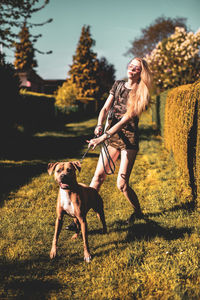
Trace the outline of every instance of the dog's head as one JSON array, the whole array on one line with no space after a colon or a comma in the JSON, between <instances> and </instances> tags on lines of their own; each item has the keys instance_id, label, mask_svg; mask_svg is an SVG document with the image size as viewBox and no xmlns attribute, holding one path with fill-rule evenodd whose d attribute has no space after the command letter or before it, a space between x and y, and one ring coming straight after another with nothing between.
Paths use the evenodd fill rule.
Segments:
<instances>
[{"instance_id":1,"label":"dog's head","mask_svg":"<svg viewBox=\"0 0 200 300\"><path fill-rule=\"evenodd\" d=\"M48 172L50 176L54 171L54 177L62 189L70 189L76 182L76 171L77 169L80 173L81 167L81 165L79 161L76 161L72 162L63 162L49 163L48 166Z\"/></svg>"}]
</instances>

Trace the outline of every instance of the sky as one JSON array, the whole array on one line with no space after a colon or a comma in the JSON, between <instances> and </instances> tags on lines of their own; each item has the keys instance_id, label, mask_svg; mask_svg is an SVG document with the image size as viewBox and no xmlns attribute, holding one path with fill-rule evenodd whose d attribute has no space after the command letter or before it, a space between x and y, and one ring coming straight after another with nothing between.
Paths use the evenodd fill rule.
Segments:
<instances>
[{"instance_id":1,"label":"sky","mask_svg":"<svg viewBox=\"0 0 200 300\"><path fill-rule=\"evenodd\" d=\"M66 79L68 76L68 72L72 63L72 58L75 53L79 39L81 34L81 30L84 25L89 25L92 38L96 41L93 51L97 53L98 58L105 57L109 63L114 65L116 72L116 79L123 79L126 75L126 66L132 57L124 54L130 49L132 40L141 36L141 30L147 27L154 22L156 18L163 16L172 18L179 17L187 18L187 25L191 31L196 32L200 27L200 0L50 0L50 3L42 10L34 14L31 20L34 23L40 23L50 18L54 18L52 22L41 27L36 27L30 32L37 34L41 32L42 36L35 45L40 51L48 51L52 49L53 53L49 55L36 54L36 59L39 66L35 69L38 75L45 79ZM9 50L4 50L7 57L7 61L13 62L13 51Z\"/></svg>"}]
</instances>

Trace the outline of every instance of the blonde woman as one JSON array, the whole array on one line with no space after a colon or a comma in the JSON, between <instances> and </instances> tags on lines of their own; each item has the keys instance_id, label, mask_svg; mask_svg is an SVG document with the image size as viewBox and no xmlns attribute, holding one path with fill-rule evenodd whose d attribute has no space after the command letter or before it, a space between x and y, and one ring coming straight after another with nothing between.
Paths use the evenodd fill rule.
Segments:
<instances>
[{"instance_id":1,"label":"blonde woman","mask_svg":"<svg viewBox=\"0 0 200 300\"><path fill-rule=\"evenodd\" d=\"M129 223L136 218L142 218L142 213L137 195L129 185L129 179L139 148L139 140L138 127L139 117L143 111L147 108L150 97L151 74L147 62L141 58L135 58L128 63L127 73L128 81L116 81L110 91L109 96L99 114L97 125L94 132L97 137L86 142L89 143L88 147L95 149L96 146L106 141L109 153L114 163L120 155L121 159L120 164L117 181L117 188L121 191L131 204L134 210L134 212L127 221ZM104 165L100 156L99 158L95 173L92 179L90 186L99 191L100 188L106 177L106 174L109 170L108 160L107 160L103 151ZM112 111L112 115L108 119L108 126L106 126L106 130L103 134L103 125L110 110ZM75 227L73 223L66 228L73 231Z\"/></svg>"},{"instance_id":2,"label":"blonde woman","mask_svg":"<svg viewBox=\"0 0 200 300\"><path fill-rule=\"evenodd\" d=\"M136 217L141 218L142 214L137 195L129 185L129 179L139 148L139 143L138 124L141 113L147 108L150 98L151 74L147 62L141 58L135 58L128 64L127 73L128 81L116 81L110 91L110 94L99 114L97 125L94 132L98 137L90 140L88 146L94 149L98 145L106 141L111 158L115 162L120 155L121 160L117 180L117 188L121 191L131 204L134 210L134 212L128 220L129 223ZM106 177L106 173L104 169L103 163L101 158L99 158L95 173L90 185L92 187L99 190ZM111 107L112 107L112 115L108 120L108 125L105 132L102 135L104 122ZM104 154L105 169L108 171L108 162ZM116 97L117 86L121 86Z\"/></svg>"}]
</instances>

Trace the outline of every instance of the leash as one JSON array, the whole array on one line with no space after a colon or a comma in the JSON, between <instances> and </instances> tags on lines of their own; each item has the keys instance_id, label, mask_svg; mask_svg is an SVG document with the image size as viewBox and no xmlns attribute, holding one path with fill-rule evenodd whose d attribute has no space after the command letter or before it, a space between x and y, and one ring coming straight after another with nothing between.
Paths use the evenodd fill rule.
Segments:
<instances>
[{"instance_id":1,"label":"leash","mask_svg":"<svg viewBox=\"0 0 200 300\"><path fill-rule=\"evenodd\" d=\"M115 170L115 164L112 159L108 150L108 148L104 141L102 144L102 146L100 152L101 156L104 169L106 175L110 175L114 174ZM108 164L110 171L107 171L105 165L104 156L103 158L103 153L102 148L104 151L105 155L108 162ZM89 152L90 148L88 148L86 152L84 154L80 160L80 164L82 164L83 161L88 152ZM97 138L97 136L93 137L96 138Z\"/></svg>"},{"instance_id":2,"label":"leash","mask_svg":"<svg viewBox=\"0 0 200 300\"><path fill-rule=\"evenodd\" d=\"M88 152L89 152L90 148L88 148L86 152L84 154L80 160L80 164L82 164L83 161Z\"/></svg>"},{"instance_id":3,"label":"leash","mask_svg":"<svg viewBox=\"0 0 200 300\"><path fill-rule=\"evenodd\" d=\"M108 175L110 175L114 174L115 170L115 165L112 159L108 150L108 148L106 144L105 143L104 141L102 145L101 151L100 154L101 152L102 161L105 173ZM103 150L104 148L104 152L108 162L108 167L109 165L110 172L106 170L103 154L102 148Z\"/></svg>"}]
</instances>

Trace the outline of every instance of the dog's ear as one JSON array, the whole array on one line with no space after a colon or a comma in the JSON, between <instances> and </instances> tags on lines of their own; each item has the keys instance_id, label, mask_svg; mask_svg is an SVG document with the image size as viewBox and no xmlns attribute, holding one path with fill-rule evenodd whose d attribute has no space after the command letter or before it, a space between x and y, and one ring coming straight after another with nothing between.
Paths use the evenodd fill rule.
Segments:
<instances>
[{"instance_id":1,"label":"dog's ear","mask_svg":"<svg viewBox=\"0 0 200 300\"><path fill-rule=\"evenodd\" d=\"M78 170L80 173L81 169L81 165L80 161L76 161L72 162L72 163L76 170Z\"/></svg>"},{"instance_id":2,"label":"dog's ear","mask_svg":"<svg viewBox=\"0 0 200 300\"><path fill-rule=\"evenodd\" d=\"M56 166L57 166L58 162L54 163L49 163L48 166L47 170L49 175L52 175L53 171L54 171Z\"/></svg>"}]
</instances>

